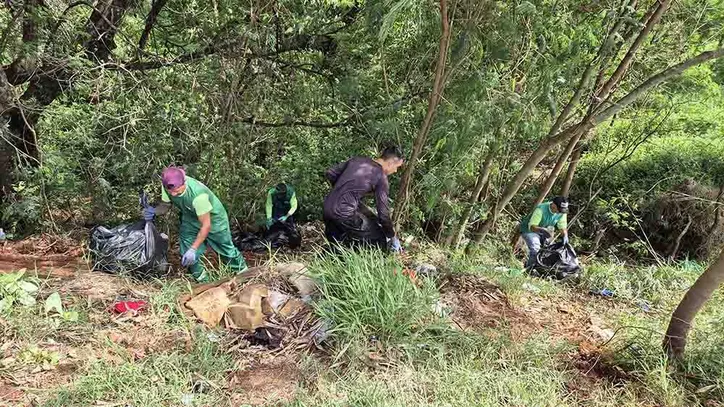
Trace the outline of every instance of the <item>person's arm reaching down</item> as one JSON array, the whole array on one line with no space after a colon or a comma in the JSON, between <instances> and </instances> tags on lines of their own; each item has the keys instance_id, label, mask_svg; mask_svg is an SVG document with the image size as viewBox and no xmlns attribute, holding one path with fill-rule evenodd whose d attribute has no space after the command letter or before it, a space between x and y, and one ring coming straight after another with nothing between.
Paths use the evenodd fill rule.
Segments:
<instances>
[{"instance_id":1,"label":"person's arm reaching down","mask_svg":"<svg viewBox=\"0 0 724 407\"><path fill-rule=\"evenodd\" d=\"M192 205L193 206L201 226L194 241L189 249L184 254L182 257L182 266L187 267L195 263L197 259L196 254L197 250L206 239L211 230L211 214L212 206L207 194L201 194L193 200Z\"/></svg>"},{"instance_id":2,"label":"person's arm reaching down","mask_svg":"<svg viewBox=\"0 0 724 407\"><path fill-rule=\"evenodd\" d=\"M272 188L268 190L265 207L266 217L267 220L271 220L272 218L273 200L273 196L276 188Z\"/></svg>"},{"instance_id":3,"label":"person's arm reaching down","mask_svg":"<svg viewBox=\"0 0 724 407\"><path fill-rule=\"evenodd\" d=\"M296 211L298 206L297 195L296 197L296 192L293 192L290 201L290 208L287 214L286 215L287 217L292 216Z\"/></svg>"},{"instance_id":4,"label":"person's arm reaching down","mask_svg":"<svg viewBox=\"0 0 724 407\"><path fill-rule=\"evenodd\" d=\"M337 164L326 171L325 176L332 186L334 186L341 175L347 167L348 161L341 163Z\"/></svg>"},{"instance_id":5,"label":"person's arm reaching down","mask_svg":"<svg viewBox=\"0 0 724 407\"><path fill-rule=\"evenodd\" d=\"M380 223L387 238L393 238L395 234L394 226L390 217L389 198L388 196L389 192L389 185L386 177L382 176L375 187L375 199L377 211L377 215Z\"/></svg>"},{"instance_id":6,"label":"person's arm reaching down","mask_svg":"<svg viewBox=\"0 0 724 407\"><path fill-rule=\"evenodd\" d=\"M564 244L568 244L569 240L568 238L567 225L567 214L564 213L558 221L556 225L556 227L560 230Z\"/></svg>"}]
</instances>

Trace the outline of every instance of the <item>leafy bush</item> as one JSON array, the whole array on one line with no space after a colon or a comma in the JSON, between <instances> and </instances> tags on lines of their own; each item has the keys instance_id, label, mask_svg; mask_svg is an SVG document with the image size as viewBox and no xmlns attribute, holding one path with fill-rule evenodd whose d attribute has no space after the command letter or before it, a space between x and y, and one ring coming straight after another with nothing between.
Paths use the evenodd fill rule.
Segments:
<instances>
[{"instance_id":1,"label":"leafy bush","mask_svg":"<svg viewBox=\"0 0 724 407\"><path fill-rule=\"evenodd\" d=\"M375 336L382 340L400 340L419 330L432 315L432 305L438 293L431 281L423 281L422 287L417 287L403 272L403 266L396 258L384 256L377 251L364 251L356 252L340 248L338 255L320 255L308 268L319 281L323 298L315 307L320 316L333 322L333 332L343 341Z\"/></svg>"}]
</instances>

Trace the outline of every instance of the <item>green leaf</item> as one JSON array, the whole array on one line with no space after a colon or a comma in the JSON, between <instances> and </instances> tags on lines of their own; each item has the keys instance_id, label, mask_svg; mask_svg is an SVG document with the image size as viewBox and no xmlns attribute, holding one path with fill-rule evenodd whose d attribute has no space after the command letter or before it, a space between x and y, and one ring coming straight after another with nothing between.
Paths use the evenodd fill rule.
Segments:
<instances>
[{"instance_id":1,"label":"green leaf","mask_svg":"<svg viewBox=\"0 0 724 407\"><path fill-rule=\"evenodd\" d=\"M37 284L27 281L20 281L19 283L18 281L18 286L24 291L29 294L33 294L37 292L39 288Z\"/></svg>"},{"instance_id":2,"label":"green leaf","mask_svg":"<svg viewBox=\"0 0 724 407\"><path fill-rule=\"evenodd\" d=\"M32 306L36 304L36 301L34 297L30 295L23 291L21 291L21 293L18 297L17 299L20 304L26 306Z\"/></svg>"},{"instance_id":3,"label":"green leaf","mask_svg":"<svg viewBox=\"0 0 724 407\"><path fill-rule=\"evenodd\" d=\"M46 299L45 304L45 313L47 314L55 310L58 314L63 315L62 302L60 296L58 292L54 292Z\"/></svg>"},{"instance_id":4,"label":"green leaf","mask_svg":"<svg viewBox=\"0 0 724 407\"><path fill-rule=\"evenodd\" d=\"M62 314L62 318L66 321L71 322L77 322L79 318L79 316L78 312L74 311L67 311Z\"/></svg>"}]
</instances>

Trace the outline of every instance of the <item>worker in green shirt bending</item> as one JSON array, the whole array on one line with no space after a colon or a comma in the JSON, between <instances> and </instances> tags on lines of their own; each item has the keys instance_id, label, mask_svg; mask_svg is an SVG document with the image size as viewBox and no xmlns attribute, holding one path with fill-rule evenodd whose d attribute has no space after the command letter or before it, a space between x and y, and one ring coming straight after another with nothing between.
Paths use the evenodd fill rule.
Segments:
<instances>
[{"instance_id":1,"label":"worker in green shirt bending","mask_svg":"<svg viewBox=\"0 0 724 407\"><path fill-rule=\"evenodd\" d=\"M525 217L521 222L520 227L521 235L525 242L528 248L529 254L526 264L526 269L530 270L535 266L537 254L541 247L542 242L547 241L551 236L551 232L549 229L556 228L561 232L564 244L568 244L567 223L567 215L569 202L566 197L558 196L549 202L545 202L537 206L533 212Z\"/></svg>"},{"instance_id":2,"label":"worker in green shirt bending","mask_svg":"<svg viewBox=\"0 0 724 407\"><path fill-rule=\"evenodd\" d=\"M206 249L207 244L217 253L222 261L235 271L240 272L247 268L245 261L239 250L235 247L232 241L227 213L223 205L211 190L199 181L191 177L186 176L183 169L175 167L168 167L162 171L162 203L155 207L150 206L144 209L144 219L151 221L156 214L162 215L168 212L172 204L180 210L179 240L182 257L181 264L189 269L197 282L207 282L209 278L201 259Z\"/></svg>"},{"instance_id":3,"label":"worker in green shirt bending","mask_svg":"<svg viewBox=\"0 0 724 407\"><path fill-rule=\"evenodd\" d=\"M296 212L298 203L295 191L293 187L285 183L280 183L268 190L266 202L266 225L268 229L275 221L293 223L293 214Z\"/></svg>"}]
</instances>

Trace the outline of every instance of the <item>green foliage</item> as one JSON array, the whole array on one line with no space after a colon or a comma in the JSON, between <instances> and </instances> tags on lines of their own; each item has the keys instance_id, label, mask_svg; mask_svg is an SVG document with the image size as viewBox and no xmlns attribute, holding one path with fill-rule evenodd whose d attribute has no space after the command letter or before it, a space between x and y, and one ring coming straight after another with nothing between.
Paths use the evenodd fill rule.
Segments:
<instances>
[{"instance_id":1,"label":"green foliage","mask_svg":"<svg viewBox=\"0 0 724 407\"><path fill-rule=\"evenodd\" d=\"M322 293L322 299L314 306L321 317L332 322L334 334L343 342L368 338L374 336L384 341L397 342L420 332L432 317L432 306L437 292L432 281L423 281L421 288L412 283L409 277L403 274L404 265L393 257L381 256L378 251L364 251L356 252L340 248L336 255L321 254L309 267L310 272L318 279Z\"/></svg>"},{"instance_id":2,"label":"green foliage","mask_svg":"<svg viewBox=\"0 0 724 407\"><path fill-rule=\"evenodd\" d=\"M18 305L27 307L35 305L36 301L35 298L39 289L40 279L26 275L25 269L20 271L11 273L0 273L0 313L7 311Z\"/></svg>"}]
</instances>

